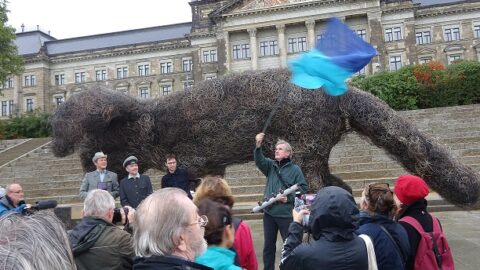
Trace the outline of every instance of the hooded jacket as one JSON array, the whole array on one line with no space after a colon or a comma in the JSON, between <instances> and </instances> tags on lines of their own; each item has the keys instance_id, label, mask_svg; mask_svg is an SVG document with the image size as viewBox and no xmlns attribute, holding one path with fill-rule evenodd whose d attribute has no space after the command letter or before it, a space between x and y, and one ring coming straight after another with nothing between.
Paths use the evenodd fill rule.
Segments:
<instances>
[{"instance_id":1,"label":"hooded jacket","mask_svg":"<svg viewBox=\"0 0 480 270\"><path fill-rule=\"evenodd\" d=\"M303 231L302 225L298 223L294 222L290 225L288 236L283 247L280 269L285 270L293 269L300 270L304 269L308 270L312 269L319 270L323 269L328 270L346 269L353 270L368 270L368 260L365 242L355 234L355 230L358 229L358 208L351 194L341 188L332 186L320 189L312 205L308 227L313 239L307 243L302 243Z\"/></svg>"},{"instance_id":2,"label":"hooded jacket","mask_svg":"<svg viewBox=\"0 0 480 270\"><path fill-rule=\"evenodd\" d=\"M14 207L12 202L8 197L6 194L5 196L0 199L0 216L7 215L5 214L12 213L22 213L26 205L24 201L19 202L19 206L18 207Z\"/></svg>"},{"instance_id":3,"label":"hooded jacket","mask_svg":"<svg viewBox=\"0 0 480 270\"><path fill-rule=\"evenodd\" d=\"M84 217L80 223L69 233L69 238L76 265L78 270L99 269L132 269L132 260L135 255L133 249L132 238L130 234L118 228L111 223L100 218L92 217Z\"/></svg>"},{"instance_id":4,"label":"hooded jacket","mask_svg":"<svg viewBox=\"0 0 480 270\"><path fill-rule=\"evenodd\" d=\"M410 252L410 247L407 234L405 230L402 226L386 216L381 214L376 214L372 217L366 212L361 211L360 214L360 227L357 231L357 234L366 234L371 238L374 245L378 268L380 270L403 270L405 264ZM383 230L380 225L386 229L396 243L399 249L397 252L397 248L390 238Z\"/></svg>"}]
</instances>

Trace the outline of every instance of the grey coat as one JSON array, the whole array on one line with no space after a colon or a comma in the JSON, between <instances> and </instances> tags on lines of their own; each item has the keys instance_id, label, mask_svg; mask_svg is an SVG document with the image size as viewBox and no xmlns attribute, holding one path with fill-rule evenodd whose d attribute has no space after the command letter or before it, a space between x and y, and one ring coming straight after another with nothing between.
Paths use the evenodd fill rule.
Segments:
<instances>
[{"instance_id":1,"label":"grey coat","mask_svg":"<svg viewBox=\"0 0 480 270\"><path fill-rule=\"evenodd\" d=\"M98 184L101 180L100 179L100 173L96 170L92 172L86 173L81 185L80 190L79 196L83 199L85 199L89 191L98 188ZM107 191L116 199L119 195L119 186L117 174L113 172L107 170L103 182L106 182L107 187Z\"/></svg>"}]
</instances>

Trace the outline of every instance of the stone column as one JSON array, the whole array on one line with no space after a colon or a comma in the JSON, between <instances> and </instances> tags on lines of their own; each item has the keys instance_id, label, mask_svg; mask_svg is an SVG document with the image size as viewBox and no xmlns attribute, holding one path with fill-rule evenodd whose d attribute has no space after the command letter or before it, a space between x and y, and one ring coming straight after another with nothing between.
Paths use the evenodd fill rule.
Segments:
<instances>
[{"instance_id":1,"label":"stone column","mask_svg":"<svg viewBox=\"0 0 480 270\"><path fill-rule=\"evenodd\" d=\"M229 36L229 32L227 31L226 30L223 34L225 42L225 51L226 49L225 58L225 65L227 73L231 68L231 54L232 52L230 47Z\"/></svg>"},{"instance_id":2,"label":"stone column","mask_svg":"<svg viewBox=\"0 0 480 270\"><path fill-rule=\"evenodd\" d=\"M305 22L305 23L307 30L307 36L308 48L309 50L313 48L314 48L316 39L315 36L315 21L313 20L309 20Z\"/></svg>"},{"instance_id":3,"label":"stone column","mask_svg":"<svg viewBox=\"0 0 480 270\"><path fill-rule=\"evenodd\" d=\"M252 28L247 30L249 34L250 38L251 59L251 66L252 70L257 70L258 68L258 62L257 41L256 34L257 30L256 28Z\"/></svg>"},{"instance_id":4,"label":"stone column","mask_svg":"<svg viewBox=\"0 0 480 270\"><path fill-rule=\"evenodd\" d=\"M276 25L276 27L278 34L278 42L280 58L280 66L283 68L287 66L287 54L285 38L285 25L281 24L283 25Z\"/></svg>"},{"instance_id":5,"label":"stone column","mask_svg":"<svg viewBox=\"0 0 480 270\"><path fill-rule=\"evenodd\" d=\"M383 30L381 22L381 11L367 12L368 27L367 40L369 39L369 43L377 50L378 56L374 57L371 62L370 68L371 69L367 68L367 74L372 74L378 71L380 71L385 69L384 65L387 64L386 53L386 47L385 47Z\"/></svg>"}]
</instances>

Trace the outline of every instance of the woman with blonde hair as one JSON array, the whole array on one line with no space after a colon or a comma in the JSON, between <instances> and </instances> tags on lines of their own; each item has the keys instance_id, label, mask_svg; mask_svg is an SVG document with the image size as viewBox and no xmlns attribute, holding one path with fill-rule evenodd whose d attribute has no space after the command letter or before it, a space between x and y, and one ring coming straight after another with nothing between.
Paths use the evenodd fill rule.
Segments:
<instances>
[{"instance_id":1,"label":"woman with blonde hair","mask_svg":"<svg viewBox=\"0 0 480 270\"><path fill-rule=\"evenodd\" d=\"M364 188L360 204L360 212L359 216L360 226L356 233L361 234L366 234L372 239L374 247L379 270L401 270L405 269L405 264L408 257L410 248L406 231L402 226L393 220L397 208L395 202L393 193L390 189L388 183L372 183Z\"/></svg>"},{"instance_id":2,"label":"woman with blonde hair","mask_svg":"<svg viewBox=\"0 0 480 270\"><path fill-rule=\"evenodd\" d=\"M250 229L247 223L236 217L233 217L233 222L235 233L233 248L237 255L235 261L236 265L248 270L258 270L258 264ZM208 176L202 179L201 184L197 187L193 201L198 207L200 200L207 198L227 206L231 209L233 209L234 202L234 198L232 194L231 189L226 181L220 177L216 176Z\"/></svg>"}]
</instances>

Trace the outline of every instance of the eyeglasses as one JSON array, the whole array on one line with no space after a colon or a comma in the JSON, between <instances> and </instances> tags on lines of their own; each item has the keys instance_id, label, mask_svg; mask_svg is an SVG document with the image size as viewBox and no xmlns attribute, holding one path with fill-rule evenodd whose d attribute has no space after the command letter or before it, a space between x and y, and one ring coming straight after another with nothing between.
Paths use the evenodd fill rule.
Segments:
<instances>
[{"instance_id":1,"label":"eyeglasses","mask_svg":"<svg viewBox=\"0 0 480 270\"><path fill-rule=\"evenodd\" d=\"M200 224L201 227L205 227L207 225L208 221L208 217L206 215L202 215L198 217L198 221L193 223L190 223L189 226L197 224Z\"/></svg>"},{"instance_id":2,"label":"eyeglasses","mask_svg":"<svg viewBox=\"0 0 480 270\"><path fill-rule=\"evenodd\" d=\"M11 193L15 193L18 194L23 193L23 190L18 190L20 191L11 191Z\"/></svg>"}]
</instances>

